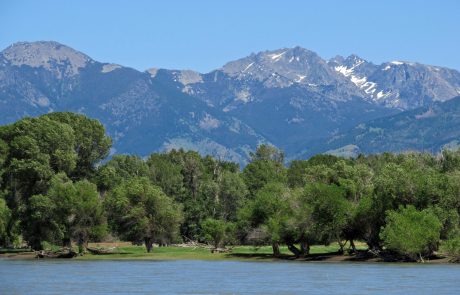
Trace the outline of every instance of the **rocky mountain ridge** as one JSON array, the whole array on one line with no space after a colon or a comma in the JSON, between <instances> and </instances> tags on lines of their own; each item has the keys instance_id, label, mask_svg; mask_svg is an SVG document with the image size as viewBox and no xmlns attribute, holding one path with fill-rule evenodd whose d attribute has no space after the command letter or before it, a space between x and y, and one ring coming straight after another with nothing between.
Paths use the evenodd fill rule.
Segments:
<instances>
[{"instance_id":1,"label":"rocky mountain ridge","mask_svg":"<svg viewBox=\"0 0 460 295\"><path fill-rule=\"evenodd\" d=\"M221 158L246 163L249 151L261 143L273 144L286 151L288 158L310 155L308 151L323 152L331 147L325 144L323 149L312 149L317 143L344 133L365 122L449 100L460 94L460 74L457 70L406 62L390 62L376 65L355 55L346 58L338 56L326 61L312 51L299 47L260 52L226 64L221 68L204 74L189 70L150 69L142 72L121 65L97 62L84 54L57 42L22 42L11 45L0 53L0 124L7 124L25 116L35 116L52 111L76 111L101 120L115 141L114 152L146 155L150 152L180 147L197 150Z\"/></svg>"}]
</instances>

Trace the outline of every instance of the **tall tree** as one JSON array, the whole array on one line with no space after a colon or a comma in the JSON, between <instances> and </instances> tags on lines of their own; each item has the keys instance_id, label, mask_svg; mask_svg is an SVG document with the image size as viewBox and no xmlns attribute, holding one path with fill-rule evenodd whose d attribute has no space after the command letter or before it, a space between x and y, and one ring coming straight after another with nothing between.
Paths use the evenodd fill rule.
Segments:
<instances>
[{"instance_id":1,"label":"tall tree","mask_svg":"<svg viewBox=\"0 0 460 295\"><path fill-rule=\"evenodd\" d=\"M286 174L286 169L284 166L284 154L279 150L271 146L265 145L260 145L254 153L251 153L251 162L243 169L243 178L252 196L253 196L263 187L268 183L273 182L287 183Z\"/></svg>"},{"instance_id":2,"label":"tall tree","mask_svg":"<svg viewBox=\"0 0 460 295\"><path fill-rule=\"evenodd\" d=\"M283 241L285 231L290 214L289 200L291 196L288 188L283 183L269 183L259 190L253 200L249 201L239 212L240 225L246 228L247 231L256 230L267 233L267 240L271 243L273 250L273 256L281 256L280 245Z\"/></svg>"},{"instance_id":3,"label":"tall tree","mask_svg":"<svg viewBox=\"0 0 460 295\"><path fill-rule=\"evenodd\" d=\"M77 154L76 170L70 176L77 179L89 178L94 174L97 163L108 156L112 143L111 138L106 135L104 126L99 121L94 119L90 119L83 115L67 112L56 112L45 115L45 116L55 121L67 124L74 130L75 139L74 149Z\"/></svg>"},{"instance_id":4,"label":"tall tree","mask_svg":"<svg viewBox=\"0 0 460 295\"><path fill-rule=\"evenodd\" d=\"M349 218L350 206L345 197L345 191L341 188L335 185L328 185L320 183L314 183L316 184L307 185L305 189L306 199L311 207L311 214L316 234L323 243L328 244L332 241L337 241L342 251L343 251L342 234Z\"/></svg>"},{"instance_id":5,"label":"tall tree","mask_svg":"<svg viewBox=\"0 0 460 295\"><path fill-rule=\"evenodd\" d=\"M106 233L106 222L101 201L95 185L85 180L73 183L64 173L59 173L52 178L50 188L47 194L32 196L24 218L22 224L24 228L25 238L34 249L41 249L41 242L47 241L63 245L67 247L71 247L71 241L76 240L78 245L81 249L86 246L89 239L102 239Z\"/></svg>"},{"instance_id":6,"label":"tall tree","mask_svg":"<svg viewBox=\"0 0 460 295\"><path fill-rule=\"evenodd\" d=\"M167 240L171 240L175 238L179 229L179 225L182 220L182 214L181 207L170 198L164 194L161 188L151 184L148 178L141 177L141 178L136 177L123 182L109 193L105 203L110 227L120 238L137 244L144 243L148 253L152 250L154 241Z\"/></svg>"}]
</instances>

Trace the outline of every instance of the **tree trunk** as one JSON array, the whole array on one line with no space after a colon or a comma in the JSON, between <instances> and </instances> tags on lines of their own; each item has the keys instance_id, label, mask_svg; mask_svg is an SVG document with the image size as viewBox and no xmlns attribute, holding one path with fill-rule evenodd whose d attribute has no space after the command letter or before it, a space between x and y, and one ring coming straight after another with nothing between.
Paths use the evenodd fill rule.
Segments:
<instances>
[{"instance_id":1,"label":"tree trunk","mask_svg":"<svg viewBox=\"0 0 460 295\"><path fill-rule=\"evenodd\" d=\"M352 249L353 253L357 252L356 251L356 247L354 243L353 239L350 239L350 246Z\"/></svg>"},{"instance_id":2,"label":"tree trunk","mask_svg":"<svg viewBox=\"0 0 460 295\"><path fill-rule=\"evenodd\" d=\"M339 238L337 238L337 241L339 245L340 249L339 248L339 253L342 254L344 253L344 247L346 243L348 241L345 241L345 243L342 243L342 240Z\"/></svg>"},{"instance_id":3,"label":"tree trunk","mask_svg":"<svg viewBox=\"0 0 460 295\"><path fill-rule=\"evenodd\" d=\"M77 241L78 249L78 250L80 254L84 252L84 251L87 247L87 243L84 238L82 234L80 234Z\"/></svg>"},{"instance_id":4,"label":"tree trunk","mask_svg":"<svg viewBox=\"0 0 460 295\"><path fill-rule=\"evenodd\" d=\"M425 262L420 252L419 254L420 262L423 263Z\"/></svg>"},{"instance_id":5,"label":"tree trunk","mask_svg":"<svg viewBox=\"0 0 460 295\"><path fill-rule=\"evenodd\" d=\"M67 238L64 238L62 242L63 242L63 247L71 248L72 246L71 239L69 237L65 237Z\"/></svg>"},{"instance_id":6,"label":"tree trunk","mask_svg":"<svg viewBox=\"0 0 460 295\"><path fill-rule=\"evenodd\" d=\"M304 257L308 255L309 255L310 249L310 243L309 245L308 241L302 241L300 242L301 252L301 256Z\"/></svg>"},{"instance_id":7,"label":"tree trunk","mask_svg":"<svg viewBox=\"0 0 460 295\"><path fill-rule=\"evenodd\" d=\"M43 247L40 239L35 238L34 240L33 238L33 240L29 242L29 245L33 250L38 251L43 250Z\"/></svg>"},{"instance_id":8,"label":"tree trunk","mask_svg":"<svg viewBox=\"0 0 460 295\"><path fill-rule=\"evenodd\" d=\"M152 251L153 245L153 239L149 237L145 237L147 238L144 238L144 242L148 253L150 253Z\"/></svg>"},{"instance_id":9,"label":"tree trunk","mask_svg":"<svg viewBox=\"0 0 460 295\"><path fill-rule=\"evenodd\" d=\"M294 244L290 243L288 243L287 246L290 251L297 257L295 258L299 258L300 257L302 253L301 254L301 250L298 249Z\"/></svg>"},{"instance_id":10,"label":"tree trunk","mask_svg":"<svg viewBox=\"0 0 460 295\"><path fill-rule=\"evenodd\" d=\"M281 256L280 247L279 249L279 244L278 242L274 242L272 243L273 255L275 257L279 257Z\"/></svg>"}]
</instances>

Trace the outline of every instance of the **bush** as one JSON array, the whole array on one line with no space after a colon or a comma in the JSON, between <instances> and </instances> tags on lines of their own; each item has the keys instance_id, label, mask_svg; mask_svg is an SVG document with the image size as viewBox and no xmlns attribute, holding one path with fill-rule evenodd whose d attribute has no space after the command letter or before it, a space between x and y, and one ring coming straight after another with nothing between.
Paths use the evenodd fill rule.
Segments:
<instances>
[{"instance_id":1,"label":"bush","mask_svg":"<svg viewBox=\"0 0 460 295\"><path fill-rule=\"evenodd\" d=\"M412 205L406 207L400 206L398 211L390 211L387 213L386 224L382 229L380 235L387 249L393 250L414 260L420 259L423 263L423 257L430 255L436 250L440 237L441 223L435 215L427 210L419 211Z\"/></svg>"},{"instance_id":2,"label":"bush","mask_svg":"<svg viewBox=\"0 0 460 295\"><path fill-rule=\"evenodd\" d=\"M450 257L452 262L460 262L460 235L445 241L442 245L442 252L446 254L446 255Z\"/></svg>"},{"instance_id":3,"label":"bush","mask_svg":"<svg viewBox=\"0 0 460 295\"><path fill-rule=\"evenodd\" d=\"M203 237L206 242L213 244L216 249L232 241L235 233L235 227L233 223L228 222L221 220L210 218L208 218L201 223L203 233Z\"/></svg>"}]
</instances>

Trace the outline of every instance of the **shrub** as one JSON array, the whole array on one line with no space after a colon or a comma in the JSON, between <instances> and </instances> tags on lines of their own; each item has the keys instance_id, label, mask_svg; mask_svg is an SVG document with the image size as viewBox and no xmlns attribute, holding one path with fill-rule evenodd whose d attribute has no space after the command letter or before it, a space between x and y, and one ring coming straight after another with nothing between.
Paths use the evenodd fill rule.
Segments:
<instances>
[{"instance_id":1,"label":"shrub","mask_svg":"<svg viewBox=\"0 0 460 295\"><path fill-rule=\"evenodd\" d=\"M434 214L426 210L420 211L416 210L414 206L410 205L406 207L400 206L398 211L390 211L387 213L386 224L382 229L380 235L387 249L393 250L414 260L420 259L423 263L423 257L430 255L436 250L440 237L441 223Z\"/></svg>"},{"instance_id":2,"label":"shrub","mask_svg":"<svg viewBox=\"0 0 460 295\"><path fill-rule=\"evenodd\" d=\"M460 235L445 241L442 245L442 252L446 254L446 255L450 257L452 262L460 262Z\"/></svg>"}]
</instances>

